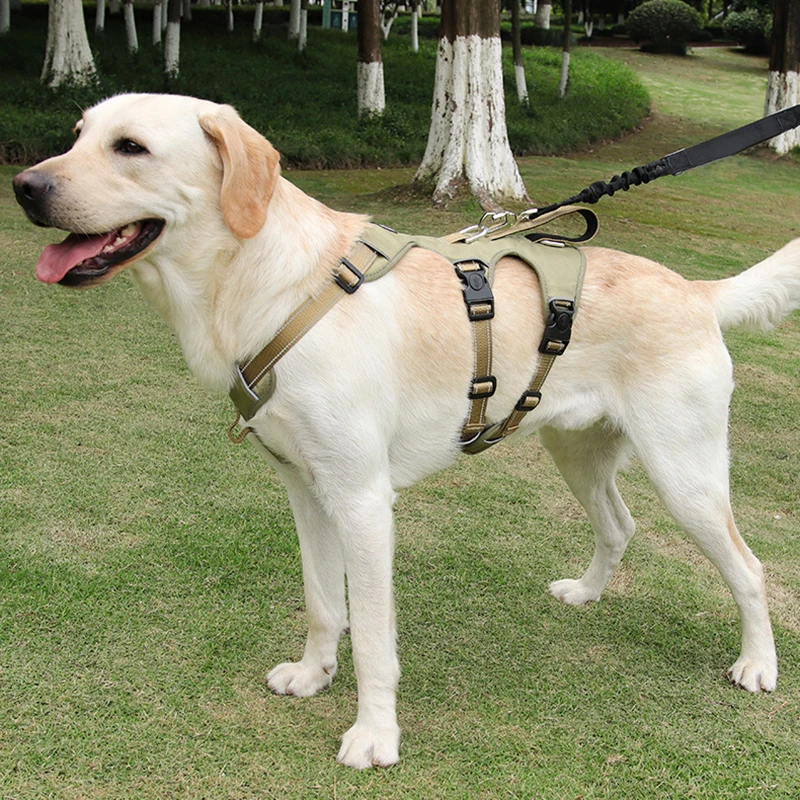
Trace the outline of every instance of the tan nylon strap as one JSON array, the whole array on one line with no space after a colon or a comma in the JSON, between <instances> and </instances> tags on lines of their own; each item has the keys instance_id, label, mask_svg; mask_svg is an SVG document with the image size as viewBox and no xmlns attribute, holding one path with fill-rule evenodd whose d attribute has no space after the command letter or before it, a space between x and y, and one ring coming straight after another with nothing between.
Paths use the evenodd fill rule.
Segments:
<instances>
[{"instance_id":1,"label":"tan nylon strap","mask_svg":"<svg viewBox=\"0 0 800 800\"><path fill-rule=\"evenodd\" d=\"M532 240L547 239L575 243L584 243L592 239L597 232L599 224L595 213L590 209L577 206L565 206L532 218L527 218L523 215L513 225L508 225L504 222L494 228L490 227L473 226L442 237L443 241L450 243L461 243L476 239L485 238L492 241L514 235L523 235ZM532 234L530 232L557 219L572 214L577 214L583 217L586 224L586 230L577 237L568 237L557 234L550 234L543 232Z\"/></svg>"},{"instance_id":2,"label":"tan nylon strap","mask_svg":"<svg viewBox=\"0 0 800 800\"><path fill-rule=\"evenodd\" d=\"M304 303L290 316L271 341L252 359L242 367L242 374L249 388L255 386L288 350L293 346L348 292L335 280L324 288L322 292ZM377 253L362 242L359 243L337 267L333 274L354 291L359 284L360 278L348 268L348 263L362 274L368 271L377 258Z\"/></svg>"},{"instance_id":3,"label":"tan nylon strap","mask_svg":"<svg viewBox=\"0 0 800 800\"><path fill-rule=\"evenodd\" d=\"M496 231L488 231L487 236L491 241L511 235L523 235L532 240L546 239L574 243L583 243L592 239L597 232L599 225L595 212L590 209L576 206L566 206L530 219L522 219L512 226ZM586 223L586 230L577 237L570 237L542 232L531 235L530 231L547 224L561 217L577 213Z\"/></svg>"},{"instance_id":4,"label":"tan nylon strap","mask_svg":"<svg viewBox=\"0 0 800 800\"><path fill-rule=\"evenodd\" d=\"M462 441L466 441L475 437L485 426L485 417L488 400L494 392L496 385L495 378L491 375L492 357L492 332L490 319L475 319L474 315L480 316L493 311L491 303L467 305L472 330L473 348L473 378L469 394L471 401L469 415L462 429ZM486 265L480 262L459 262L456 266L456 270L468 277L470 273L483 271L485 277Z\"/></svg>"}]
</instances>

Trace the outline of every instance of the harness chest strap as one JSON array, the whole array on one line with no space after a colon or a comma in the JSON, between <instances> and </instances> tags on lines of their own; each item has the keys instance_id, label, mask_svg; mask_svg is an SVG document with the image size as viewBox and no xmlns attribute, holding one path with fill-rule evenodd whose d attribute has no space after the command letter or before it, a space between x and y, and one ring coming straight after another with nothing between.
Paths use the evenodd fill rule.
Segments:
<instances>
[{"instance_id":1,"label":"harness chest strap","mask_svg":"<svg viewBox=\"0 0 800 800\"><path fill-rule=\"evenodd\" d=\"M557 249L532 243L520 236L516 225L509 242L489 240L506 238L506 231L469 244L469 249L461 250L463 237L454 234L455 244L440 238L402 235L378 225L369 225L362 238L334 270L333 279L317 296L310 298L292 313L273 339L254 357L239 367L230 395L242 419L247 423L269 399L275 391L274 366L343 296L354 293L363 283L383 276L413 247L419 246L441 254L455 265L460 278L479 295L469 302L465 291L465 298L472 323L474 347L474 377L469 395L472 403L462 435L462 449L469 453L482 451L518 428L525 414L538 405L541 387L555 359L565 348L569 338L556 330L553 320L571 320L576 309L585 263L581 252L558 241L544 241L544 245L556 245ZM485 425L486 404L497 386L491 371L491 317L494 311L491 285L495 264L506 255L518 257L536 271L541 286L548 329L540 347L541 357L529 389L523 394L509 417L492 425ZM237 419L230 427L228 433L233 442L240 442L253 430L247 426L236 436ZM538 226L525 224L525 230ZM470 258L458 258L469 252Z\"/></svg>"}]
</instances>

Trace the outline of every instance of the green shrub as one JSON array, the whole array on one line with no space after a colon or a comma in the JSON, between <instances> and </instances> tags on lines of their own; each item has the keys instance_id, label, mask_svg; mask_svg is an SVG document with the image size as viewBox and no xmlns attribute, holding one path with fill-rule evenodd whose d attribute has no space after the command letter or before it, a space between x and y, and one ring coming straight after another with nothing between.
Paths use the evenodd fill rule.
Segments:
<instances>
[{"instance_id":1,"label":"green shrub","mask_svg":"<svg viewBox=\"0 0 800 800\"><path fill-rule=\"evenodd\" d=\"M751 8L738 12L731 12L723 23L723 29L726 36L743 46L747 52L762 54L768 52L771 37L772 17L768 11Z\"/></svg>"},{"instance_id":2,"label":"green shrub","mask_svg":"<svg viewBox=\"0 0 800 800\"><path fill-rule=\"evenodd\" d=\"M628 33L633 40L642 44L642 48L655 52L668 52L685 54L688 40L696 38L702 29L702 19L695 9L680 0L649 0L630 13L627 22Z\"/></svg>"}]
</instances>

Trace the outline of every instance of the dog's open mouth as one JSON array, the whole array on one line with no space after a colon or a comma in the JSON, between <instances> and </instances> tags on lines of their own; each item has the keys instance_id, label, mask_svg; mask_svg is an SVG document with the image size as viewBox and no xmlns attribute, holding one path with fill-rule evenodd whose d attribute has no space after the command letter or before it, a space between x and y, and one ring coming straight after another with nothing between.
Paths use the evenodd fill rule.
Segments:
<instances>
[{"instance_id":1,"label":"dog's open mouth","mask_svg":"<svg viewBox=\"0 0 800 800\"><path fill-rule=\"evenodd\" d=\"M60 283L67 286L74 286L103 277L112 267L131 260L139 255L155 241L161 233L165 224L162 219L145 219L102 234L87 235L71 233L63 242L47 246L40 257L36 269L38 279L47 283Z\"/></svg>"}]
</instances>

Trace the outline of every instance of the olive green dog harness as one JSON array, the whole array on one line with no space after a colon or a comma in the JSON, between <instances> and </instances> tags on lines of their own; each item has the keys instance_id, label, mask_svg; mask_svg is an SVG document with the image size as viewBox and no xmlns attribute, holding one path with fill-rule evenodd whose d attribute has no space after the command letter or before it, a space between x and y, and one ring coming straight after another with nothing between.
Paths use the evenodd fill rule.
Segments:
<instances>
[{"instance_id":1,"label":"olive green dog harness","mask_svg":"<svg viewBox=\"0 0 800 800\"><path fill-rule=\"evenodd\" d=\"M368 225L356 245L336 266L330 284L295 310L270 342L250 360L240 365L230 395L245 426L274 394L276 383L274 366L337 302L359 290L362 285L384 276L415 246L432 251L449 260L462 284L467 315L473 332L473 378L468 393L471 402L469 415L462 428L461 447L467 453L479 453L517 430L525 416L539 405L542 387L556 358L566 350L579 300L585 266L584 253L567 242L589 240L597 229L596 218L588 209L565 208L552 215L529 222L463 231L444 238L404 235L375 224ZM541 287L545 327L539 347L539 362L527 390L522 394L510 415L500 422L486 425L486 405L498 386L491 372L492 333L491 321L495 313L494 297L491 290L497 261L508 256L517 258L535 271ZM587 222L587 232L577 240L528 231L559 216L578 212ZM233 434L238 419L228 431L233 441L241 442L253 429L246 426L238 437Z\"/></svg>"}]
</instances>

